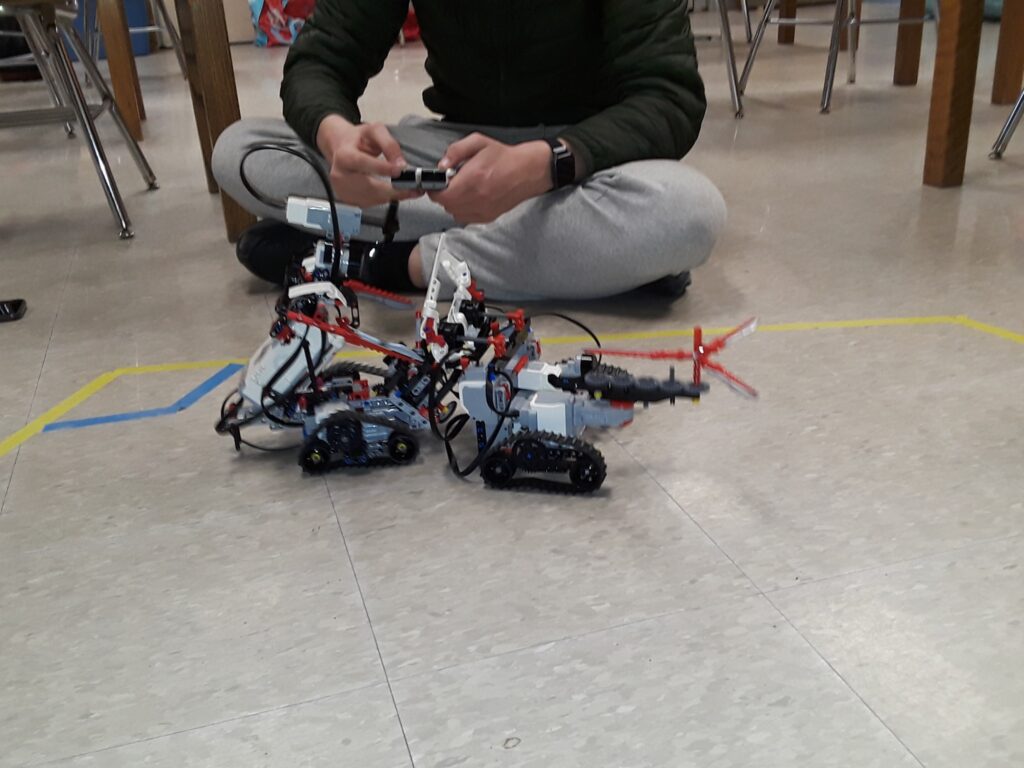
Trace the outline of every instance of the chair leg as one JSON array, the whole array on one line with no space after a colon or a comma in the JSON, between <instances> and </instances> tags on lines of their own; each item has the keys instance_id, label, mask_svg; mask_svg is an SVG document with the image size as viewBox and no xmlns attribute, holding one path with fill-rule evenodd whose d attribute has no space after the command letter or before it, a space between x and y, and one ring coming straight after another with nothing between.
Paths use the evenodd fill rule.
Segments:
<instances>
[{"instance_id":1,"label":"chair leg","mask_svg":"<svg viewBox=\"0 0 1024 768\"><path fill-rule=\"evenodd\" d=\"M55 67L63 82L83 133L111 210L120 227L119 236L124 240L133 236L131 222L104 151L78 79L61 37L61 33L56 26L46 26L48 48L54 57Z\"/></svg>"},{"instance_id":2,"label":"chair leg","mask_svg":"<svg viewBox=\"0 0 1024 768\"><path fill-rule=\"evenodd\" d=\"M154 12L154 17L160 19L156 23L162 27L170 39L184 79L188 80L187 67L183 45L179 34L171 19L169 11L164 0L152 0Z\"/></svg>"},{"instance_id":3,"label":"chair leg","mask_svg":"<svg viewBox=\"0 0 1024 768\"><path fill-rule=\"evenodd\" d=\"M1024 91L1022 91L1020 96L994 145L990 155L991 159L1001 159L1024 115Z\"/></svg>"},{"instance_id":4,"label":"chair leg","mask_svg":"<svg viewBox=\"0 0 1024 768\"><path fill-rule=\"evenodd\" d=\"M739 83L738 91L742 95L745 91L755 58L763 41L770 18L776 4L777 0L767 0L762 16L751 42L751 47L749 51Z\"/></svg>"},{"instance_id":5,"label":"chair leg","mask_svg":"<svg viewBox=\"0 0 1024 768\"><path fill-rule=\"evenodd\" d=\"M727 73L734 114L737 119L743 117L743 108L739 90L734 46L733 44L726 0L717 0L721 24L721 38Z\"/></svg>"},{"instance_id":6,"label":"chair leg","mask_svg":"<svg viewBox=\"0 0 1024 768\"><path fill-rule=\"evenodd\" d=\"M836 7L832 31L831 41L825 76L825 80L821 103L821 113L826 114L830 111L835 76L840 48L840 34L845 22L844 17L847 2L855 4L856 0L836 0Z\"/></svg>"},{"instance_id":7,"label":"chair leg","mask_svg":"<svg viewBox=\"0 0 1024 768\"><path fill-rule=\"evenodd\" d=\"M856 80L860 29L859 23L862 0L847 0L848 8L846 24L848 31L847 37L848 41L849 67L847 80L849 84L854 84Z\"/></svg>"},{"instance_id":8,"label":"chair leg","mask_svg":"<svg viewBox=\"0 0 1024 768\"><path fill-rule=\"evenodd\" d=\"M58 20L58 25L83 65L86 71L92 79L97 90L108 107L114 121L122 135L135 162L149 189L158 189L156 177L137 142L131 134L125 123L111 91L93 59L89 56L84 43L73 25L69 21Z\"/></svg>"},{"instance_id":9,"label":"chair leg","mask_svg":"<svg viewBox=\"0 0 1024 768\"><path fill-rule=\"evenodd\" d=\"M52 59L48 52L45 37L45 32L34 15L19 15L18 20L27 44L35 60L55 106L61 108L68 108L68 98L63 90L61 80L55 71ZM71 121L63 123L66 134L69 138L74 137L74 125Z\"/></svg>"},{"instance_id":10,"label":"chair leg","mask_svg":"<svg viewBox=\"0 0 1024 768\"><path fill-rule=\"evenodd\" d=\"M744 26L746 41L748 44L752 42L752 31L751 14L748 0L740 0L740 8L744 21Z\"/></svg>"}]
</instances>

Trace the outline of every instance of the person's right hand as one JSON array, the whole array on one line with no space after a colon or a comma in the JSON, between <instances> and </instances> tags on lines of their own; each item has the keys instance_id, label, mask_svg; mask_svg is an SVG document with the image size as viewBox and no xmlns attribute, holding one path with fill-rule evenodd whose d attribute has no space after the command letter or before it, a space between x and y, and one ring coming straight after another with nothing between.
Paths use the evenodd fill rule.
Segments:
<instances>
[{"instance_id":1,"label":"person's right hand","mask_svg":"<svg viewBox=\"0 0 1024 768\"><path fill-rule=\"evenodd\" d=\"M394 200L405 200L421 196L420 192L397 190L392 187L390 179L406 166L399 144L382 123L374 123L354 125L339 115L329 115L321 121L316 137L317 146L330 166L330 178L339 202L363 208L384 204Z\"/></svg>"}]
</instances>

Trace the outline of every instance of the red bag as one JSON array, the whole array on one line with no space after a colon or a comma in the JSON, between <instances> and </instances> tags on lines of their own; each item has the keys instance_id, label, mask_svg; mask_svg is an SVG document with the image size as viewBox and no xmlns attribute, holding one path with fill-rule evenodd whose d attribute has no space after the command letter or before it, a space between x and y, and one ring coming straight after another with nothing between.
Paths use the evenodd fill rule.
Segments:
<instances>
[{"instance_id":1,"label":"red bag","mask_svg":"<svg viewBox=\"0 0 1024 768\"><path fill-rule=\"evenodd\" d=\"M255 44L260 47L268 47L282 45L290 45L315 7L315 0L248 0L256 32Z\"/></svg>"}]
</instances>

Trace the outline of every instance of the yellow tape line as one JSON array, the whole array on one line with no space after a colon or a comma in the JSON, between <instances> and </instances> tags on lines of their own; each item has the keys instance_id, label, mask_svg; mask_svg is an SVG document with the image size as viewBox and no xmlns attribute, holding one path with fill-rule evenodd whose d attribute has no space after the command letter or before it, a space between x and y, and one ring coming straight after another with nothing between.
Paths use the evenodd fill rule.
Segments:
<instances>
[{"instance_id":1,"label":"yellow tape line","mask_svg":"<svg viewBox=\"0 0 1024 768\"><path fill-rule=\"evenodd\" d=\"M965 316L959 316L957 320L959 324L965 327L998 337L1005 340L1024 345L1024 334L1018 333L993 325L977 321Z\"/></svg>"},{"instance_id":2,"label":"yellow tape line","mask_svg":"<svg viewBox=\"0 0 1024 768\"><path fill-rule=\"evenodd\" d=\"M73 409L97 393L121 375L118 371L111 371L100 375L67 398L0 442L0 456L3 456L43 430L46 424L59 419Z\"/></svg>"},{"instance_id":3,"label":"yellow tape line","mask_svg":"<svg viewBox=\"0 0 1024 768\"><path fill-rule=\"evenodd\" d=\"M229 364L245 364L248 360L239 358L210 361L171 363L119 368L98 376L73 394L0 442L0 457L4 456L44 429L46 425L59 419L121 376L196 370L222 367ZM834 329L858 329L892 327L958 325L1018 344L1024 345L1024 335L1001 327L977 321L965 316L940 315L936 316L893 318L878 318L858 320L765 324L758 327L758 332L789 332ZM602 341L636 341L692 337L692 329L667 330L602 334ZM586 344L592 340L584 335L578 336L542 337L542 344L550 345L571 344ZM340 355L343 358L376 356L377 353L359 351ZM705 334L714 335L726 332L731 328L704 328Z\"/></svg>"}]
</instances>

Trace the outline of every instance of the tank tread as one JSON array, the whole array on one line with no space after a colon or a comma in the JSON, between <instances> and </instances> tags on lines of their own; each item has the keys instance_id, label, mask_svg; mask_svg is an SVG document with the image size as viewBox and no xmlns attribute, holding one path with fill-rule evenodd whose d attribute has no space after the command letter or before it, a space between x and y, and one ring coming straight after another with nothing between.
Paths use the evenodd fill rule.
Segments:
<instances>
[{"instance_id":1,"label":"tank tread","mask_svg":"<svg viewBox=\"0 0 1024 768\"><path fill-rule=\"evenodd\" d=\"M518 433L494 448L482 462L481 474L487 487L504 490L531 490L569 495L580 495L598 491L607 474L607 467L601 452L591 444L578 439L549 432L527 430ZM540 443L545 450L558 452L554 456L538 457L521 453L531 441ZM555 480L540 475L563 474L567 480ZM528 477L514 477L519 471L531 473Z\"/></svg>"},{"instance_id":2,"label":"tank tread","mask_svg":"<svg viewBox=\"0 0 1024 768\"><path fill-rule=\"evenodd\" d=\"M307 473L317 474L338 468L365 468L381 466L398 466L413 461L420 447L416 435L397 420L363 413L346 411L334 414L325 420L304 443L299 455L298 462ZM390 429L384 444L388 451L384 454L371 453L366 442L363 427L366 423ZM349 433L348 438L354 442L349 451L345 451L342 445L332 443L320 436L333 427L346 426L350 429L357 424L359 429L357 435ZM399 456L392 451L392 443L396 437L404 441L404 449Z\"/></svg>"}]
</instances>

